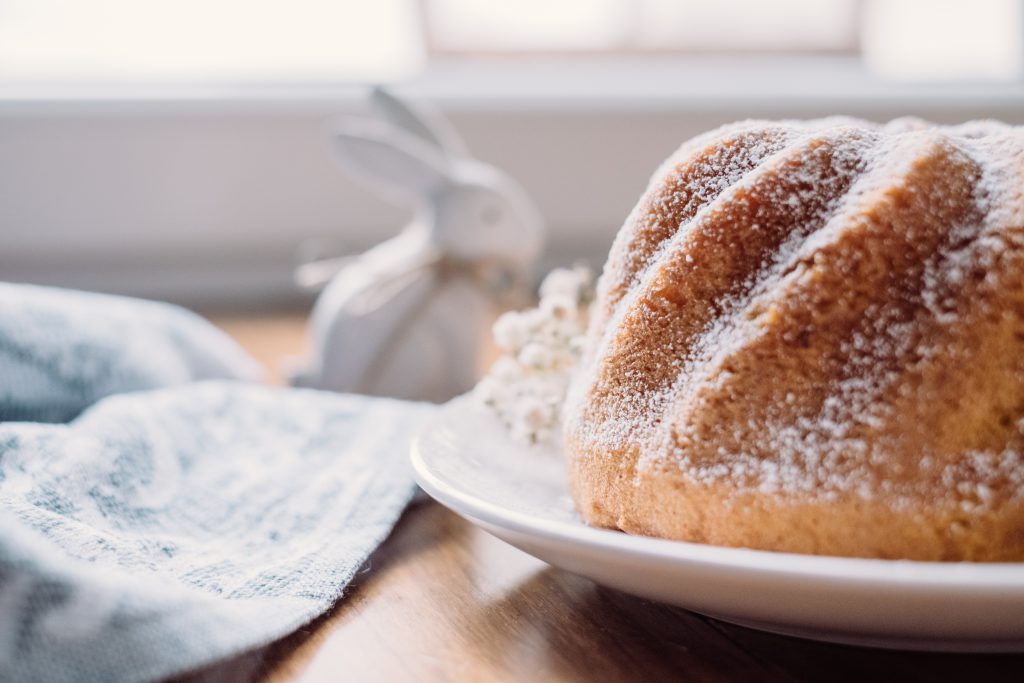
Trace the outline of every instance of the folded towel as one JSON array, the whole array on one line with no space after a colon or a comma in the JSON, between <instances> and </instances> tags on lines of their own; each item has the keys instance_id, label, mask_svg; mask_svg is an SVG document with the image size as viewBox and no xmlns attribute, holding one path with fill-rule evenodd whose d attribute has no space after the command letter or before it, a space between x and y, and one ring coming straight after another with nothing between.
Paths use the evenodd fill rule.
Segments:
<instances>
[{"instance_id":1,"label":"folded towel","mask_svg":"<svg viewBox=\"0 0 1024 683\"><path fill-rule=\"evenodd\" d=\"M204 321L172 307L108 297L4 285L0 287L0 375L3 417L29 416L37 422L0 422L0 681L151 681L178 674L277 639L326 611L393 525L415 490L407 460L408 444L434 406L305 390L278 389L224 380L179 384L200 376L245 376L253 365L245 354ZM101 395L108 395L66 424L45 423L79 411ZM163 389L116 393L161 384L178 384Z\"/></svg>"},{"instance_id":2,"label":"folded towel","mask_svg":"<svg viewBox=\"0 0 1024 683\"><path fill-rule=\"evenodd\" d=\"M224 334L198 316L177 306L116 296L0 282L0 420L67 421L104 396L122 392L176 385L195 380L218 378L255 379L260 375L257 364Z\"/></svg>"}]
</instances>

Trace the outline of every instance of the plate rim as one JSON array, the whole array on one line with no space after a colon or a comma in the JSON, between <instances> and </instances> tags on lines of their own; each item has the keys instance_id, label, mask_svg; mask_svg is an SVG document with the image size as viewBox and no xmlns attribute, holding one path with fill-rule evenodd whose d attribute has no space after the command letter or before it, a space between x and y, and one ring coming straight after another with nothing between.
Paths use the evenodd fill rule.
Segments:
<instances>
[{"instance_id":1,"label":"plate rim","mask_svg":"<svg viewBox=\"0 0 1024 683\"><path fill-rule=\"evenodd\" d=\"M1006 594L1007 590L1019 592L1024 598L1024 562L991 563L901 560L814 555L720 546L641 536L543 517L500 505L467 491L437 475L423 456L424 444L434 432L445 427L445 419L465 405L461 400L446 405L412 441L409 456L417 483L432 497L462 516L522 534L543 536L547 540L567 543L662 562L698 564L708 568L790 577L796 576L836 582L855 583L870 587L929 592L940 589L954 589L961 592Z\"/></svg>"}]
</instances>

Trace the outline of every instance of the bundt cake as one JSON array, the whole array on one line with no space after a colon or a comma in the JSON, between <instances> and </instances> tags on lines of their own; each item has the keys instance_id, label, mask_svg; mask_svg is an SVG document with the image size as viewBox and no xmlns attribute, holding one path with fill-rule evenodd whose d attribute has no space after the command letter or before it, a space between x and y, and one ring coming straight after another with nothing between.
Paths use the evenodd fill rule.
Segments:
<instances>
[{"instance_id":1,"label":"bundt cake","mask_svg":"<svg viewBox=\"0 0 1024 683\"><path fill-rule=\"evenodd\" d=\"M592 525L670 539L798 553L925 560L1024 561L1024 129L986 120L946 128L904 118L882 126L847 118L803 122L743 122L687 142L661 166L617 237L600 280L584 355L565 407L564 435L572 494L581 516Z\"/></svg>"}]
</instances>

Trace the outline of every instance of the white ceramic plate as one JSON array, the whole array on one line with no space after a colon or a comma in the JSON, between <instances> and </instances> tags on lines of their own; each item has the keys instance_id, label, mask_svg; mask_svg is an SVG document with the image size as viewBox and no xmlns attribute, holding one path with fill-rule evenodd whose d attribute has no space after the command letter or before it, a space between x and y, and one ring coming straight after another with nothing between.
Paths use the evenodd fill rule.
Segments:
<instances>
[{"instance_id":1,"label":"white ceramic plate","mask_svg":"<svg viewBox=\"0 0 1024 683\"><path fill-rule=\"evenodd\" d=\"M489 411L464 398L448 404L413 446L412 461L420 485L438 501L496 536L550 564L632 594L669 603L730 622L789 635L851 644L924 650L1024 652L1024 564L941 563L824 557L719 547L641 537L589 527L578 519L568 495L561 456L554 448L527 447L513 441Z\"/></svg>"}]
</instances>

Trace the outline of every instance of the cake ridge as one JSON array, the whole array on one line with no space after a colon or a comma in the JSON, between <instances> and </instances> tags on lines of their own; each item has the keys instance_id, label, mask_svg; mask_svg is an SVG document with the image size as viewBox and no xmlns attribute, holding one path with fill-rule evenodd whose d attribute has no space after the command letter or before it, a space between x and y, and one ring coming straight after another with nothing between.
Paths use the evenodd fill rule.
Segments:
<instances>
[{"instance_id":1,"label":"cake ridge","mask_svg":"<svg viewBox=\"0 0 1024 683\"><path fill-rule=\"evenodd\" d=\"M760 179L768 181L784 176L786 171L799 175L799 171L789 164L794 154L801 154L806 151L813 151L823 145L832 144L830 151L839 154L841 141L851 133L846 125L823 127L822 133L816 135L806 134L789 137L786 145L764 158L762 164L741 176L713 200L676 228L674 234L665 241L657 253L657 258L651 260L641 274L631 295L617 302L608 325L612 330L621 327L625 318L637 309L639 295L650 288L659 274L659 266L683 245L688 237L687 231L699 228L704 220L714 211L719 202L734 202L736 192L750 192L750 185ZM608 345L614 341L613 335L602 335L600 344L588 358L589 366L581 368L581 375L591 375L594 361L605 355ZM845 177L852 178L860 169L848 168ZM865 138L857 141L870 146L870 138ZM655 412L651 406L644 406L646 412ZM700 337L701 331L694 331L694 337ZM818 217L816 213L810 218L815 222ZM592 320L592 326L602 324ZM863 156L868 156L866 148Z\"/></svg>"},{"instance_id":2,"label":"cake ridge","mask_svg":"<svg viewBox=\"0 0 1024 683\"><path fill-rule=\"evenodd\" d=\"M1024 559L1024 219L1024 131L992 120L944 127L907 117L879 125L843 117L804 122L744 122L719 129L684 145L659 168L613 247L598 295L609 311L592 321L587 352L565 406L565 440L573 495L584 518L594 524L671 538L803 552L925 559ZM697 180L718 191L711 199L680 219L632 272L616 272L635 234L646 228L637 212L673 182L672 174L701 174L687 160L713 156L716 143L777 134L777 150L734 163L734 172ZM829 141L848 158L839 180L821 172L813 152ZM780 222L766 227L754 219L762 214Z\"/></svg>"},{"instance_id":3,"label":"cake ridge","mask_svg":"<svg viewBox=\"0 0 1024 683\"><path fill-rule=\"evenodd\" d=\"M725 150L740 152L734 168L729 168L734 158L730 156L715 170L727 185L709 198L703 195L701 187L692 187L702 179L698 176L674 194L673 199L679 202L679 194L686 194L686 205L694 204L693 213L683 210L683 222L688 222L719 195L737 182L768 154L777 153L791 139L793 131L780 126L745 127L739 124L715 144L713 133L686 142L662 164L662 175L671 177L675 182L685 181L684 172L676 173L677 168L684 165L689 169L712 162ZM607 265L598 286L611 309L620 301L615 290L635 283L652 264L666 244L682 228L681 224L663 226L657 218L653 227L643 221L650 218L654 211L650 204L655 201L653 183L658 176L657 172L648 184L642 199L631 212L611 248ZM599 326L607 322L609 311L597 311L592 324ZM612 273L617 281L616 288L609 285ZM648 243L653 231L655 244ZM659 229L668 233L658 238ZM647 209L643 216L638 215L642 209Z\"/></svg>"},{"instance_id":4,"label":"cake ridge","mask_svg":"<svg viewBox=\"0 0 1024 683\"><path fill-rule=\"evenodd\" d=\"M831 130L856 129L880 130L878 125L859 119L842 115L807 121L790 120L774 121L751 119L723 126L686 142L662 163L647 184L644 195L626 220L626 224L616 237L610 251L609 260L601 279L607 280L608 266L613 266L619 251L628 246L629 239L637 232L634 222L634 213L644 206L653 187L658 181L662 181L681 164L692 165L711 148L726 146L741 140L741 136L776 135L785 142L767 154L760 155L754 162L766 162L771 158L783 155L792 147L816 134L822 135ZM729 187L742 183L744 178L755 168L751 167L738 176L730 180ZM909 118L896 120L915 125L920 120ZM649 259L643 266L643 270L652 264ZM676 226L674 233L682 226ZM686 221L694 219L692 215Z\"/></svg>"},{"instance_id":5,"label":"cake ridge","mask_svg":"<svg viewBox=\"0 0 1024 683\"><path fill-rule=\"evenodd\" d=\"M726 320L724 324L729 325L725 339L711 344L715 349L715 355L707 361L703 369L706 374L712 372L716 366L727 362L730 356L751 350L751 345L758 341L757 332L767 333L771 330L762 324L761 319L764 315L786 316L770 308L772 300L758 301L752 298L746 310L748 319L737 322ZM835 341L840 366L834 386L822 386L825 401L830 396L846 396L847 392L840 390L844 382L850 381L850 375L859 384L855 391L849 392L849 401L870 401L874 398L870 393L885 388L879 384L886 378L871 373L871 367L867 375L856 373L864 368L852 368L850 364L854 349L848 345L848 339L840 338ZM813 274L814 263L805 256L793 270L780 274L771 291L765 292L766 298L777 291L783 305L791 303L803 307L808 295L814 296L812 290L802 295L799 291L800 282ZM842 233L855 233L864 221L860 219L860 214L854 211L850 220L844 213L837 214L836 219L821 227L812 236L817 243L808 256L821 256L830 245L842 250ZM897 169L884 167L876 171L891 180L898 176L905 186L915 180L913 168L907 168L902 176ZM800 479L801 474L814 475L813 471L802 473L797 465L794 478L788 483L803 491L810 489ZM843 443L843 448L850 448L851 444L840 441L847 436L836 429L829 435L834 443ZM846 207L854 210L857 204L869 203L874 200L869 193L851 199L855 207ZM869 405L853 406L848 404L839 407L846 413L853 413L858 409L868 411ZM847 427L860 421L854 413L848 419L835 421ZM934 253L938 253L943 235L941 229L936 236ZM860 246L853 254L871 257L871 252ZM860 178L869 186L874 180L869 173ZM883 339L893 330L888 327L874 340ZM767 441L777 435L768 427L765 431ZM891 264L887 271L888 277L904 271L893 269ZM859 321L864 318L861 313L854 311L852 318ZM830 231L834 235L831 243L824 239ZM826 446L816 444L816 451L826 450ZM928 178L917 177L916 182L927 182ZM812 414L821 414L819 407ZM806 424L801 432L806 433L808 429ZM751 309L760 315L750 315ZM969 198L965 197L964 202L969 204ZM893 349L887 349L889 354L894 353ZM741 332L745 325L747 332ZM910 186L911 193L916 188ZM925 145L932 141L924 140Z\"/></svg>"}]
</instances>

